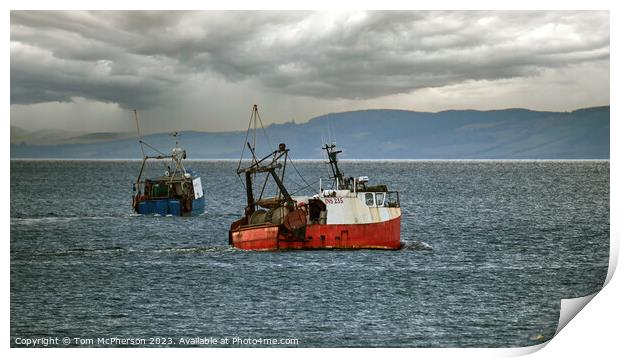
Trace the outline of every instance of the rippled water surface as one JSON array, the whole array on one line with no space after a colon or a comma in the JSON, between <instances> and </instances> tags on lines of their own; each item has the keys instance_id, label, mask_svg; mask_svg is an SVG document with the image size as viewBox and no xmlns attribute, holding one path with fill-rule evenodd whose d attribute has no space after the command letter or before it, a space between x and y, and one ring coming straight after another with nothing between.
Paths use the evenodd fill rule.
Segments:
<instances>
[{"instance_id":1,"label":"rippled water surface","mask_svg":"<svg viewBox=\"0 0 620 358\"><path fill-rule=\"evenodd\" d=\"M342 166L347 175L368 175L373 182L382 182L399 191L403 213L402 239L408 246L401 251L321 251L245 252L228 247L227 227L243 212L244 190L235 173L237 162L193 162L188 164L202 173L208 212L199 218L145 217L131 215L131 184L139 168L139 162L11 161L10 199L11 293L11 346L20 337L197 337L298 338L300 346L496 347L533 345L553 337L559 316L560 299L587 295L600 289L606 277L609 245L609 162L486 161L344 162ZM310 184L327 175L323 162L302 162L295 165ZM297 185L304 182L291 174Z\"/></svg>"}]
</instances>

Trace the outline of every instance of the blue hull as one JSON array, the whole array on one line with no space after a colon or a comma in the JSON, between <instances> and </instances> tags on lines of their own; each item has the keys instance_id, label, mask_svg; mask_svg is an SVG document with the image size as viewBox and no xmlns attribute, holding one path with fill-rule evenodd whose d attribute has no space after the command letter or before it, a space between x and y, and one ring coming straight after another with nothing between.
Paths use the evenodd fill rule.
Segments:
<instances>
[{"instance_id":1,"label":"blue hull","mask_svg":"<svg viewBox=\"0 0 620 358\"><path fill-rule=\"evenodd\" d=\"M204 213L205 205L205 201L204 197L192 200L192 212L182 212L181 204L178 199L168 199L146 200L138 203L137 210L138 213L144 215L152 215L157 214L162 216L171 215L176 216L199 215Z\"/></svg>"}]
</instances>

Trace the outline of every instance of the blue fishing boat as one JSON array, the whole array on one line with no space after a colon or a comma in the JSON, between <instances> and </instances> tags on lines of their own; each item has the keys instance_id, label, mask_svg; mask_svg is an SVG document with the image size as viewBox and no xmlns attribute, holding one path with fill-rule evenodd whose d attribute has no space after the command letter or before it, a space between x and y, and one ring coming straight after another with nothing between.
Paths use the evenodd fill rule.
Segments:
<instances>
[{"instance_id":1,"label":"blue fishing boat","mask_svg":"<svg viewBox=\"0 0 620 358\"><path fill-rule=\"evenodd\" d=\"M184 166L183 162L187 157L186 149L180 148L177 141L170 155L166 155L144 142L139 133L139 124L138 126L138 134L143 156L142 164L137 178L133 185L133 196L132 205L134 212L144 215L183 216L198 215L204 213L205 201L201 178L198 172ZM147 164L154 161L161 161L162 175L149 178L145 177L145 171ZM144 144L157 151L160 155L152 156L144 155ZM177 137L179 133L175 132L172 136ZM138 122L136 112L136 124Z\"/></svg>"}]
</instances>

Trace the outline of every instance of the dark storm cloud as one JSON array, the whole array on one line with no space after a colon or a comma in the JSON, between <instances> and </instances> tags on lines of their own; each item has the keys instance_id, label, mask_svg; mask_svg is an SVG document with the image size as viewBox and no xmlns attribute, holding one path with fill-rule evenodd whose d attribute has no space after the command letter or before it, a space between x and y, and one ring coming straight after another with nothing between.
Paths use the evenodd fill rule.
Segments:
<instances>
[{"instance_id":1,"label":"dark storm cloud","mask_svg":"<svg viewBox=\"0 0 620 358\"><path fill-rule=\"evenodd\" d=\"M73 96L120 104L124 108L151 107L186 81L199 75L216 76L234 82L248 80L264 88L291 95L324 98L365 99L410 92L417 89L455 84L470 80L489 80L534 76L544 70L595 61L609 64L609 12L580 12L405 12L401 11L350 13L278 12L148 12L138 11L104 12L12 11L11 16L11 104L26 104L50 101L70 101Z\"/></svg>"}]
</instances>

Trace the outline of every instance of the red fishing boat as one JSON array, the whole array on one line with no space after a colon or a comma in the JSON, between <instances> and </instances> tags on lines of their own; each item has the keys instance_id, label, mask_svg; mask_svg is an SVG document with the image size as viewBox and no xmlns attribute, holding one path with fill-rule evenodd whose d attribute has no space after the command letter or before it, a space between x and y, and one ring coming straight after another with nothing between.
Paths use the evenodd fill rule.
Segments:
<instances>
[{"instance_id":1,"label":"red fishing boat","mask_svg":"<svg viewBox=\"0 0 620 358\"><path fill-rule=\"evenodd\" d=\"M398 192L388 190L386 185L368 185L368 177L345 177L339 168L337 155L341 153L334 144L324 146L331 170L331 188L325 190L320 179L319 192L311 196L294 196L290 194L284 183L285 166L290 162L289 151L284 143L279 144L278 148L261 159L256 158L256 148L249 143L246 136L246 144L251 154L251 163L243 168L240 161L237 173L244 176L247 201L244 216L232 224L229 233L229 243L234 247L247 250L327 249L401 249L400 232L401 213ZM264 198L266 182L272 180L277 192L275 196ZM255 197L254 185L259 174L265 175L259 197ZM260 121L256 105L254 105L250 123Z\"/></svg>"}]
</instances>

